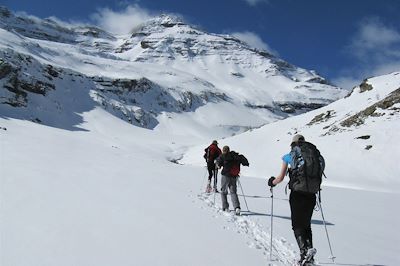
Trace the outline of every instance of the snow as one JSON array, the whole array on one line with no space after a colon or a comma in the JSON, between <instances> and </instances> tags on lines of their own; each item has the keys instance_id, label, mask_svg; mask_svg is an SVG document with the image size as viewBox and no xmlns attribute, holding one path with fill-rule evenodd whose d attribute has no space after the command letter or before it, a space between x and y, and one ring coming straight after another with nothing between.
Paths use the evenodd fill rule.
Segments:
<instances>
[{"instance_id":1,"label":"snow","mask_svg":"<svg viewBox=\"0 0 400 266\"><path fill-rule=\"evenodd\" d=\"M13 15L4 18L4 10L0 8L0 56L5 62L18 70L18 77L23 81L40 81L56 86L44 95L28 92L23 106L15 107L5 103L17 96L6 88L8 76L0 79L0 214L0 265L265 265L291 265L299 254L291 229L289 204L282 185L274 189L273 261L269 262L271 201L266 179L279 172L282 155L289 151L290 140L295 133L301 133L318 146L327 163L327 179L323 181L322 202L334 253L339 265L399 265L398 203L400 199L397 160L400 154L396 145L400 128L398 103L387 109L378 108L374 116L367 116L362 124L345 127L340 123L384 99L400 86L399 72L366 80L374 88L363 92L358 86L350 96L319 109L296 116L281 112L277 103L313 103L326 104L343 96L343 90L309 80L321 78L313 72L296 67L272 56L262 56L255 50L229 36L204 33L170 17L159 17L137 29L138 36L114 36L98 29L99 37L84 36L85 28L67 28L54 22L32 21L38 25L27 25L22 21L15 23ZM220 210L220 196L203 194L207 175L202 150L214 139L247 156L251 167L243 167L240 180L250 211L246 207L241 190L240 197L243 215L238 217ZM320 213L316 210L313 217L314 242L317 249L317 262L328 263L330 254ZM146 81L151 89L143 93L129 93L108 84L122 78ZM48 78L45 69L49 63L60 73L58 77ZM155 50L144 51L139 43L143 40L154 42ZM127 120L142 116L148 127ZM180 25L165 28L158 25L160 20ZM186 109L179 109L179 104L187 104L188 99L194 104ZM189 39L197 43L187 48L183 43ZM129 47L126 51L116 52L125 42ZM198 101L203 92L208 100ZM326 116L311 123L321 113ZM189 92L198 97L184 98ZM181 56L176 52L180 47L184 52ZM163 101L167 102L165 109L161 108ZM368 134L368 139L357 139ZM41 33L51 33L49 38Z\"/></svg>"},{"instance_id":2,"label":"snow","mask_svg":"<svg viewBox=\"0 0 400 266\"><path fill-rule=\"evenodd\" d=\"M66 131L34 124L26 121L1 119L1 125L8 130L1 132L1 163L2 169L1 188L1 265L182 265L245 264L263 264L263 255L252 249L247 249L240 236L224 230L223 221L217 221L210 215L202 214L192 192L203 173L201 168L181 167L165 160L165 145L156 145L151 133L131 126L98 109L85 115L85 128L91 131Z\"/></svg>"},{"instance_id":3,"label":"snow","mask_svg":"<svg viewBox=\"0 0 400 266\"><path fill-rule=\"evenodd\" d=\"M266 126L219 142L223 145L229 144L249 157L251 168L243 168L241 181L251 213L247 212L242 195L240 199L244 216L238 217L221 212L219 194L213 206L213 194L209 197L201 193L205 186L206 169L202 165L177 165L166 160L183 146L166 133L130 126L99 107L82 114L83 122L77 126L81 131L72 131L49 127L18 119L0 117L1 135L1 229L1 265L245 265L265 265L269 259L270 197L265 178L279 170L279 155L287 151L289 136L284 136L281 141L265 137L266 128L273 127L268 132L282 128L277 135L287 126L307 121L315 114L306 114ZM328 163L327 174L330 178L324 181L323 206L334 251L338 263L392 265L398 265L398 232L393 230L400 221L395 211L400 198L399 193L380 192L389 188L383 184L373 190L358 167L352 170L358 179L336 175L340 171L329 162L336 162L332 149L338 146L333 138L346 139L348 134L359 135L359 133L344 132L337 136L315 138ZM275 189L274 212L274 265L288 265L297 257L297 250L290 227L290 214L288 202L282 186ZM320 213L315 211L313 218L313 229L318 261L328 262L329 252ZM398 124L397 120L383 121L382 123ZM358 188L353 190L351 184L357 180ZM193 157L201 159L202 150ZM268 149L258 140L261 136ZM385 174L385 179L390 180L391 176ZM368 171L374 172L373 167L368 167ZM339 186L329 184L338 181ZM272 170L265 170L264 165Z\"/></svg>"}]
</instances>

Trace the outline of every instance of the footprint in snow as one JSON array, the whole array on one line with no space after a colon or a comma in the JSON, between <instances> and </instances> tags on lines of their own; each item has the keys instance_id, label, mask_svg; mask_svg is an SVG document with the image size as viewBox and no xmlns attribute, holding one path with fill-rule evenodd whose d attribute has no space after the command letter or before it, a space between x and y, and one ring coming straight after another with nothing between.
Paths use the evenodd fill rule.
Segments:
<instances>
[{"instance_id":1,"label":"footprint in snow","mask_svg":"<svg viewBox=\"0 0 400 266\"><path fill-rule=\"evenodd\" d=\"M214 213L213 217L224 217L230 223L234 225L233 230L240 234L244 235L248 239L247 246L263 251L264 256L269 256L270 250L270 233L264 230L264 229L261 225L254 221L249 217L237 216L232 212L223 211L214 204L214 199L213 194L201 193L197 197L215 212ZM296 253L290 247L290 246L284 238L277 239L273 237L272 244L273 254L278 264L288 265L292 265L296 257ZM230 230L230 226L224 226L224 229Z\"/></svg>"}]
</instances>

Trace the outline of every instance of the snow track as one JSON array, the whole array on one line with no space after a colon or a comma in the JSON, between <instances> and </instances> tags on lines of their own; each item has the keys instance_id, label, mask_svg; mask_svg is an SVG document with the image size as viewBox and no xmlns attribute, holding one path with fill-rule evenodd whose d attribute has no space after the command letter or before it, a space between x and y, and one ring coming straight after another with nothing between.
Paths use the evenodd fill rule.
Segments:
<instances>
[{"instance_id":1,"label":"snow track","mask_svg":"<svg viewBox=\"0 0 400 266\"><path fill-rule=\"evenodd\" d=\"M258 249L262 251L265 257L269 258L270 246L270 235L269 228L264 228L259 224L251 219L252 218L246 216L247 211L241 212L244 214L238 217L232 212L224 212L216 205L220 203L217 200L214 205L214 194L202 193L198 194L198 198L205 203L207 207L212 210L215 218L221 217L225 218L228 223L228 225L224 228L228 230L231 229L240 234L244 235L247 241L247 245L251 248ZM283 238L273 238L273 260L269 265L292 265L298 255L290 247L286 240ZM219 199L219 195L216 195L216 199Z\"/></svg>"}]
</instances>

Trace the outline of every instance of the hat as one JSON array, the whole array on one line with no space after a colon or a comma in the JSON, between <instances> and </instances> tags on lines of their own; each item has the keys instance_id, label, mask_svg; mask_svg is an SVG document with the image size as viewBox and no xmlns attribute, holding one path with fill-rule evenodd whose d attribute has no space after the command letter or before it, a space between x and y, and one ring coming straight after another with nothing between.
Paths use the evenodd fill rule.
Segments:
<instances>
[{"instance_id":1,"label":"hat","mask_svg":"<svg viewBox=\"0 0 400 266\"><path fill-rule=\"evenodd\" d=\"M213 140L212 143L213 144L217 145L218 144L217 140Z\"/></svg>"},{"instance_id":2,"label":"hat","mask_svg":"<svg viewBox=\"0 0 400 266\"><path fill-rule=\"evenodd\" d=\"M305 139L303 135L297 134L294 136L293 135L292 143L294 142L305 141Z\"/></svg>"}]
</instances>

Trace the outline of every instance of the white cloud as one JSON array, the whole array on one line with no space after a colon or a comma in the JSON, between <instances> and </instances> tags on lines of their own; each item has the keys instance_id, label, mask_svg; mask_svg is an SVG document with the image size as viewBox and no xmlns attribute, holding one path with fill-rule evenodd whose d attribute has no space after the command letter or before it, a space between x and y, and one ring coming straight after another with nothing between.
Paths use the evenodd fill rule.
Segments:
<instances>
[{"instance_id":1,"label":"white cloud","mask_svg":"<svg viewBox=\"0 0 400 266\"><path fill-rule=\"evenodd\" d=\"M278 52L273 49L265 42L256 33L248 31L244 31L246 32L235 32L230 34L242 41L246 42L249 45L260 50L264 50L274 55L278 55Z\"/></svg>"},{"instance_id":2,"label":"white cloud","mask_svg":"<svg viewBox=\"0 0 400 266\"><path fill-rule=\"evenodd\" d=\"M267 3L270 1L268 0L244 0L251 6L255 6L260 3Z\"/></svg>"},{"instance_id":3,"label":"white cloud","mask_svg":"<svg viewBox=\"0 0 400 266\"><path fill-rule=\"evenodd\" d=\"M388 57L399 55L400 33L394 28L384 25L379 19L375 18L370 18L363 21L359 26L358 31L352 40L348 48L349 52L356 56L360 60L365 60L372 55L373 57L381 59L383 57L390 56Z\"/></svg>"},{"instance_id":4,"label":"white cloud","mask_svg":"<svg viewBox=\"0 0 400 266\"><path fill-rule=\"evenodd\" d=\"M125 5L125 3L120 4L125 6L125 8L119 11L115 11L109 8L99 8L98 11L90 16L91 22L92 22L101 28L111 33L118 34L123 34L128 33L137 26L150 19L158 15L158 14L149 10L145 9L141 7L137 4L131 5ZM50 16L48 19L55 22L60 25L67 28L73 28L73 27L90 25L88 21L85 22L81 21L75 21L71 20L67 21L64 21L54 16ZM38 23L42 22L42 19L24 12L16 12L15 15L20 16L27 17Z\"/></svg>"},{"instance_id":5,"label":"white cloud","mask_svg":"<svg viewBox=\"0 0 400 266\"><path fill-rule=\"evenodd\" d=\"M47 18L52 21L53 21L59 25L66 28L72 28L80 26L86 26L89 24L79 21L74 21L72 20L68 21L64 21L54 16L51 16Z\"/></svg>"},{"instance_id":6,"label":"white cloud","mask_svg":"<svg viewBox=\"0 0 400 266\"><path fill-rule=\"evenodd\" d=\"M140 7L140 6L136 4L127 6L124 10L120 11L115 11L108 8L103 8L99 9L97 13L93 14L91 17L94 22L99 26L107 31L117 34L124 34L129 33L132 29L155 16L157 14L154 14L148 10Z\"/></svg>"},{"instance_id":7,"label":"white cloud","mask_svg":"<svg viewBox=\"0 0 400 266\"><path fill-rule=\"evenodd\" d=\"M75 21L71 20L67 21L62 20L54 16L52 16L45 18L45 20L42 18L37 17L33 15L31 15L25 12L19 11L15 12L15 14L16 16L21 17L28 18L39 24L44 23L53 22L57 24L62 27L69 29L80 26L85 26L88 24L81 21Z\"/></svg>"},{"instance_id":8,"label":"white cloud","mask_svg":"<svg viewBox=\"0 0 400 266\"><path fill-rule=\"evenodd\" d=\"M369 18L362 21L359 25L357 31L351 40L349 45L345 47L345 52L355 60L354 67L343 70L341 76L333 80L337 84L346 88L351 89L351 87L358 85L364 79L374 76L381 75L400 70L400 30L386 25L378 18Z\"/></svg>"}]
</instances>

